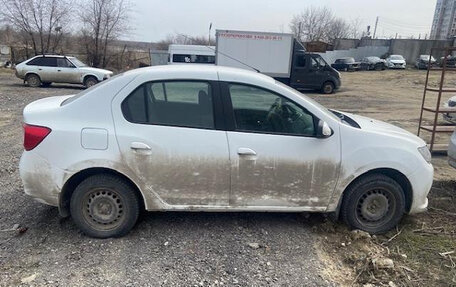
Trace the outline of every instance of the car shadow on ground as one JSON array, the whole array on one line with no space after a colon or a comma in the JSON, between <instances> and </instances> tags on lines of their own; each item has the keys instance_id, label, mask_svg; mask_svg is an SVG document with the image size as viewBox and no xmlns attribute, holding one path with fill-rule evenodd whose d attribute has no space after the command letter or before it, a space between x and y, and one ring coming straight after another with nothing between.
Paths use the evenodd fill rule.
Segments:
<instances>
[{"instance_id":1,"label":"car shadow on ground","mask_svg":"<svg viewBox=\"0 0 456 287\"><path fill-rule=\"evenodd\" d=\"M78 90L82 90L86 89L84 86L68 84L53 84L49 86L45 87L44 86L33 88L35 87L30 87L27 85L23 83L18 82L18 83L3 84L3 86L20 87L31 89L40 89L45 90L50 89L48 90L59 89L67 89Z\"/></svg>"}]
</instances>

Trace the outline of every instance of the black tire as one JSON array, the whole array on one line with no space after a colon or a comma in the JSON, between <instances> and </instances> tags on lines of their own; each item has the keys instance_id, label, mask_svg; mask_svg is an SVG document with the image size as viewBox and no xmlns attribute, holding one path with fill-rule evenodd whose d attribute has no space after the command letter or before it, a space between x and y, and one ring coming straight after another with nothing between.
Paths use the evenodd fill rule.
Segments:
<instances>
[{"instance_id":1,"label":"black tire","mask_svg":"<svg viewBox=\"0 0 456 287\"><path fill-rule=\"evenodd\" d=\"M73 192L70 203L70 212L73 219L76 224L86 235L97 238L120 237L127 234L132 229L136 223L140 212L140 203L135 191L129 184L120 178L113 175L105 174L100 174L89 177L80 183Z\"/></svg>"},{"instance_id":2,"label":"black tire","mask_svg":"<svg viewBox=\"0 0 456 287\"><path fill-rule=\"evenodd\" d=\"M356 182L345 192L341 207L341 218L350 228L363 230L373 234L379 234L384 233L395 227L401 220L405 212L405 196L401 187L396 181L389 177L381 174L371 174L360 179Z\"/></svg>"},{"instance_id":3,"label":"black tire","mask_svg":"<svg viewBox=\"0 0 456 287\"><path fill-rule=\"evenodd\" d=\"M35 74L29 74L28 76L27 74L25 81L27 82L28 86L33 87L38 87L42 85L41 80L39 76Z\"/></svg>"},{"instance_id":4,"label":"black tire","mask_svg":"<svg viewBox=\"0 0 456 287\"><path fill-rule=\"evenodd\" d=\"M98 82L97 78L96 78L92 76L89 76L84 79L84 85L86 88L90 88L92 86L96 85Z\"/></svg>"},{"instance_id":5,"label":"black tire","mask_svg":"<svg viewBox=\"0 0 456 287\"><path fill-rule=\"evenodd\" d=\"M322 85L321 92L324 94L330 94L334 93L335 87L333 83L329 81L327 82L326 82Z\"/></svg>"},{"instance_id":6,"label":"black tire","mask_svg":"<svg viewBox=\"0 0 456 287\"><path fill-rule=\"evenodd\" d=\"M48 87L53 83L49 82L43 82L42 85L44 87Z\"/></svg>"},{"instance_id":7,"label":"black tire","mask_svg":"<svg viewBox=\"0 0 456 287\"><path fill-rule=\"evenodd\" d=\"M382 66L380 65L375 65L375 68L373 68L377 71L379 71L383 70Z\"/></svg>"}]
</instances>

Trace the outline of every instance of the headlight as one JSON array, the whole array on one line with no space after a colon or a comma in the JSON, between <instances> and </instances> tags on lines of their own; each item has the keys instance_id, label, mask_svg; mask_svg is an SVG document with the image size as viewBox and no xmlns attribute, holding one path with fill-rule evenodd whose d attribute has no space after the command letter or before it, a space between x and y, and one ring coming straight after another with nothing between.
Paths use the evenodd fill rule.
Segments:
<instances>
[{"instance_id":1,"label":"headlight","mask_svg":"<svg viewBox=\"0 0 456 287\"><path fill-rule=\"evenodd\" d=\"M426 162L431 163L431 153L428 148L427 146L422 146L424 147L419 147L418 150L421 155L422 155Z\"/></svg>"}]
</instances>

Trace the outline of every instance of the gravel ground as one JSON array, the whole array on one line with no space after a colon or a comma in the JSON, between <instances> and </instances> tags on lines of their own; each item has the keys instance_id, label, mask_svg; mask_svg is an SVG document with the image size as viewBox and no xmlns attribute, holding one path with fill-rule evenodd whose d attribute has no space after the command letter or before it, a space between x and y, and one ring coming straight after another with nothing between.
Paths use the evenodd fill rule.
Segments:
<instances>
[{"instance_id":1,"label":"gravel ground","mask_svg":"<svg viewBox=\"0 0 456 287\"><path fill-rule=\"evenodd\" d=\"M70 219L59 219L58 209L35 202L23 193L18 171L18 164L22 149L21 113L26 104L43 97L76 93L82 89L69 86L53 86L49 88L31 88L23 86L20 80L10 73L0 72L0 192L2 200L0 204L0 280L0 286L43 286L194 286L269 286L289 285L323 286L334 285L320 276L324 263L318 258L315 246L319 238L314 227L325 221L319 214L308 218L298 214L260 213L145 213L133 231L125 238L108 240L95 240L81 234ZM16 224L28 229L22 234L8 230Z\"/></svg>"}]
</instances>

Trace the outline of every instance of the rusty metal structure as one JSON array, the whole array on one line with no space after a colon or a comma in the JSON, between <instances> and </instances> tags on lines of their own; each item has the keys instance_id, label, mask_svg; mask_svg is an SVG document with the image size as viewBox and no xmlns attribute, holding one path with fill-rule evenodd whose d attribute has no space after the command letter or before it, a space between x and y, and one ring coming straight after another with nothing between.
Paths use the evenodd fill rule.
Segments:
<instances>
[{"instance_id":1,"label":"rusty metal structure","mask_svg":"<svg viewBox=\"0 0 456 287\"><path fill-rule=\"evenodd\" d=\"M452 133L455 129L455 125L447 124L443 125L439 123L439 114L446 113L456 113L456 107L441 107L441 99L443 94L450 93L456 93L456 89L450 89L444 87L446 73L450 71L456 71L456 67L448 67L448 58L456 51L456 47L448 47L446 48L432 48L429 58L423 96L422 100L418 131L417 135L420 136L420 131L431 132L431 138L428 144L428 146L431 152L446 152L448 149L448 141L444 143L436 143L436 134L441 133ZM438 87L429 87L429 77L431 72L441 72ZM443 54L443 60L439 68L432 67L431 60L433 56L439 56ZM432 117L430 124L424 125L424 112L430 113ZM426 98L429 92L431 100L435 102L435 105L426 105Z\"/></svg>"}]
</instances>

